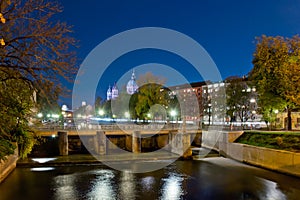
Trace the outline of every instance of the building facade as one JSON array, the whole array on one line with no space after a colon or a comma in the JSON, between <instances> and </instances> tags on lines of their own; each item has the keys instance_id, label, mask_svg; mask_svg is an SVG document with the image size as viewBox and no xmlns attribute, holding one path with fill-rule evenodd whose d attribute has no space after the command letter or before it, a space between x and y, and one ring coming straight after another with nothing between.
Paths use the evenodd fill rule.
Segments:
<instances>
[{"instance_id":1,"label":"building facade","mask_svg":"<svg viewBox=\"0 0 300 200\"><path fill-rule=\"evenodd\" d=\"M170 95L176 96L180 104L181 114L182 121L184 119L188 121L201 121L203 116L202 92L202 86L206 84L205 82L197 82L189 84L185 84L169 87L171 91Z\"/></svg>"}]
</instances>

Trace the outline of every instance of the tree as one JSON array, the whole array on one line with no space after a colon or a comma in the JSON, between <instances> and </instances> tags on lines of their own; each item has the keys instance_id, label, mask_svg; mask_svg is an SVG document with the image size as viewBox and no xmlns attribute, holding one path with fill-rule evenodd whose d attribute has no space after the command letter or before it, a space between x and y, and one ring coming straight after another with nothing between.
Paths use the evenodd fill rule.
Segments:
<instances>
[{"instance_id":1,"label":"tree","mask_svg":"<svg viewBox=\"0 0 300 200\"><path fill-rule=\"evenodd\" d=\"M126 91L124 86L124 89L120 92L118 97L115 99L111 100L112 111L112 115L113 115L118 118L122 118L124 117L126 112L129 112L129 105L128 105L130 100L130 96Z\"/></svg>"},{"instance_id":2,"label":"tree","mask_svg":"<svg viewBox=\"0 0 300 200\"><path fill-rule=\"evenodd\" d=\"M247 121L252 118L253 112L254 111L256 111L256 106L255 106L256 99L255 95L252 90L251 85L249 82L247 83L246 79L238 77L234 77L234 78L226 80L226 95L227 109L226 114L230 116L231 120L235 118L237 116L240 120L242 123ZM251 102L252 99L255 100L254 102Z\"/></svg>"},{"instance_id":3,"label":"tree","mask_svg":"<svg viewBox=\"0 0 300 200\"><path fill-rule=\"evenodd\" d=\"M98 96L95 101L95 110L96 116L101 108L102 104L102 98L99 96Z\"/></svg>"},{"instance_id":4,"label":"tree","mask_svg":"<svg viewBox=\"0 0 300 200\"><path fill-rule=\"evenodd\" d=\"M138 117L137 112L136 114L135 106L137 105L138 99L138 93L135 93L130 96L129 105L129 111L131 119L135 119L135 121Z\"/></svg>"},{"instance_id":5,"label":"tree","mask_svg":"<svg viewBox=\"0 0 300 200\"><path fill-rule=\"evenodd\" d=\"M53 113L51 114L56 113L56 114L61 112L61 109L58 103L59 97L62 91L61 88L55 86L54 83L46 80L42 83L38 83L41 81L37 80L37 81L35 84L41 85L39 86L44 89L40 90L37 92L36 105L38 112L41 113L46 116L48 114Z\"/></svg>"},{"instance_id":6,"label":"tree","mask_svg":"<svg viewBox=\"0 0 300 200\"><path fill-rule=\"evenodd\" d=\"M169 90L168 90L164 87L163 86L165 82L165 79L161 77L154 76L151 72L148 72L138 78L137 83L139 87L139 88L136 96L133 96L130 101L130 108L135 108L133 113L131 109L131 114L132 114L136 117L144 120L158 116L162 111L160 105L161 106L165 107L162 109L166 109L170 95L169 94Z\"/></svg>"},{"instance_id":7,"label":"tree","mask_svg":"<svg viewBox=\"0 0 300 200\"><path fill-rule=\"evenodd\" d=\"M103 114L107 117L110 117L111 119L112 115L112 108L111 110L112 106L112 100L108 100L104 102L103 105L103 109L105 114Z\"/></svg>"},{"instance_id":8,"label":"tree","mask_svg":"<svg viewBox=\"0 0 300 200\"><path fill-rule=\"evenodd\" d=\"M31 150L36 140L33 131L29 128L28 124L28 120L30 119L34 102L32 95L34 91L33 88L29 87L31 85L24 85L23 81L19 80L10 80L2 81L0 83L0 117L1 115L0 124L0 140L1 158L8 154L13 153L14 148L16 148L16 143L19 147L20 153L20 157L25 157ZM0 71L1 77L6 77Z\"/></svg>"},{"instance_id":9,"label":"tree","mask_svg":"<svg viewBox=\"0 0 300 200\"><path fill-rule=\"evenodd\" d=\"M254 53L253 64L253 68L249 74L250 79L255 82L259 96L259 105L261 108L263 113L269 113L276 109L281 110L285 109L288 114L288 130L291 130L291 111L300 106L300 54L300 39L298 35L291 38L285 38L280 36L274 37L269 37L264 35L257 39L256 49Z\"/></svg>"},{"instance_id":10,"label":"tree","mask_svg":"<svg viewBox=\"0 0 300 200\"><path fill-rule=\"evenodd\" d=\"M139 87L137 105L136 103L135 110L138 117L139 118L144 120L148 118L152 118L154 113L156 116L157 111L153 110L152 111L151 117L149 117L149 112L152 106L157 105L155 104L160 105L166 107L168 104L167 97L168 99L168 90L164 88L163 87L162 85L153 83L149 83L149 84L144 85L141 87Z\"/></svg>"},{"instance_id":11,"label":"tree","mask_svg":"<svg viewBox=\"0 0 300 200\"><path fill-rule=\"evenodd\" d=\"M65 23L55 21L54 15L62 11L62 9L56 2L41 0L0 0L0 81L1 101L0 106L1 114L0 123L1 127L0 131L0 149L5 148L7 153L12 153L14 146L10 144L17 142L20 147L20 154L24 158L34 143L34 133L29 125L29 120L33 115L35 110L38 106L34 99L34 92L38 93L39 99L44 98L50 101L57 98L57 92L62 88L61 79L71 80L76 70L76 61L75 54L68 49L76 44L76 40L69 35L71 31L70 27ZM1 153L0 159L4 157Z\"/></svg>"}]
</instances>

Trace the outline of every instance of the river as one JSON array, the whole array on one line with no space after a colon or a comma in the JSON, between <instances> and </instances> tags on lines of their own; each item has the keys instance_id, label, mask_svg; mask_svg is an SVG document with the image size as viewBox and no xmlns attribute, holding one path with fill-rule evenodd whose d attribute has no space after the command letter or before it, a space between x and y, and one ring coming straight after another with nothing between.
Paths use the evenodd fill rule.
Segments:
<instances>
[{"instance_id":1,"label":"river","mask_svg":"<svg viewBox=\"0 0 300 200\"><path fill-rule=\"evenodd\" d=\"M281 200L288 199L295 200L300 198L300 179L298 178L244 165L224 158L212 158L199 161L177 161L168 166L154 172L140 173L135 174L128 171L118 171L102 165L95 164L52 167L24 168L20 167L16 168L13 172L0 186L0 200L34 200L43 199L64 200L91 199L96 200L100 199L107 200L112 200L116 199L125 200L132 200L136 199L147 200L159 199L164 200L191 199L201 199L205 200L214 199L242 200L249 199L260 199Z\"/></svg>"}]
</instances>

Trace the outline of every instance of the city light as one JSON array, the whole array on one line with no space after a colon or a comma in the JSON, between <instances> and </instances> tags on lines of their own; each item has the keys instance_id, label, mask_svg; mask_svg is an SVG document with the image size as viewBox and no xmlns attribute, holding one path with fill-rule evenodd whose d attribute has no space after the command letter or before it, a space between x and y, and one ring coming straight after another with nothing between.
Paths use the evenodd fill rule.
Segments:
<instances>
[{"instance_id":1,"label":"city light","mask_svg":"<svg viewBox=\"0 0 300 200\"><path fill-rule=\"evenodd\" d=\"M59 118L59 115L57 114L52 114L51 116L54 118Z\"/></svg>"},{"instance_id":2,"label":"city light","mask_svg":"<svg viewBox=\"0 0 300 200\"><path fill-rule=\"evenodd\" d=\"M102 110L99 110L99 115L102 116L104 115L104 110L100 109Z\"/></svg>"},{"instance_id":3,"label":"city light","mask_svg":"<svg viewBox=\"0 0 300 200\"><path fill-rule=\"evenodd\" d=\"M43 116L43 114L42 113L38 113L37 116L38 118L42 118Z\"/></svg>"},{"instance_id":4,"label":"city light","mask_svg":"<svg viewBox=\"0 0 300 200\"><path fill-rule=\"evenodd\" d=\"M175 110L171 110L170 113L171 116L174 117L178 114L177 113Z\"/></svg>"}]
</instances>

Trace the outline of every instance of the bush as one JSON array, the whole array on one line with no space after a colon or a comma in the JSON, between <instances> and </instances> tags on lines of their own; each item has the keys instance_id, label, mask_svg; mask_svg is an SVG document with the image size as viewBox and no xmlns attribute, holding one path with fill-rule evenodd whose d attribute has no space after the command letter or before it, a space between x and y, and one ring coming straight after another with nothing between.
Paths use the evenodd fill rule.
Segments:
<instances>
[{"instance_id":1,"label":"bush","mask_svg":"<svg viewBox=\"0 0 300 200\"><path fill-rule=\"evenodd\" d=\"M269 148L285 150L298 152L299 150L300 152L300 133L294 132L246 132L236 140L236 142L251 145L265 147Z\"/></svg>"},{"instance_id":2,"label":"bush","mask_svg":"<svg viewBox=\"0 0 300 200\"><path fill-rule=\"evenodd\" d=\"M6 156L14 153L14 151L16 148L16 146L11 142L5 139L0 138L0 161L3 160L5 160Z\"/></svg>"}]
</instances>

